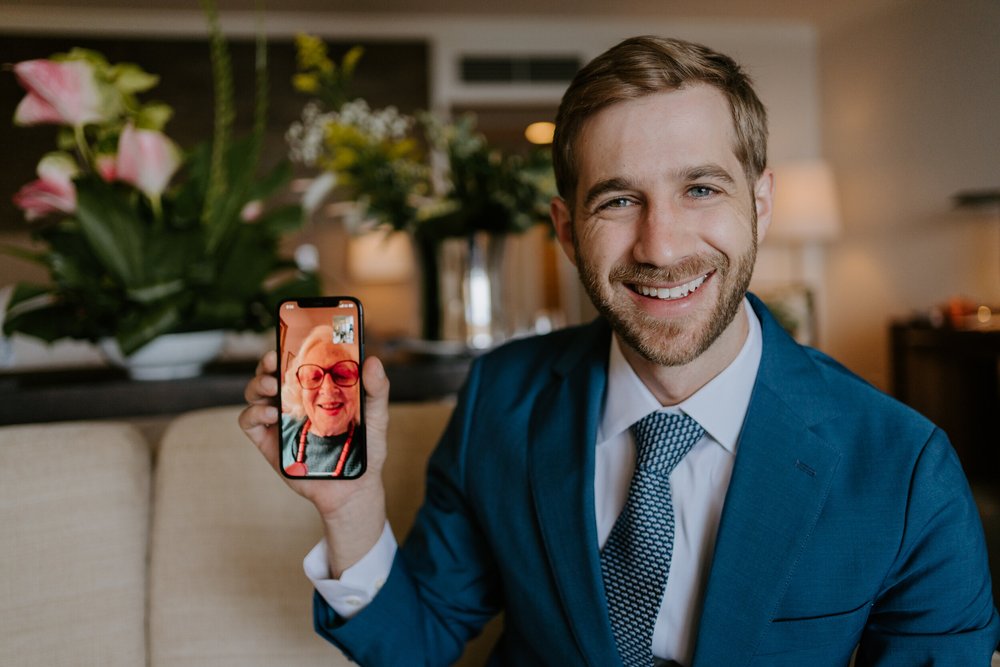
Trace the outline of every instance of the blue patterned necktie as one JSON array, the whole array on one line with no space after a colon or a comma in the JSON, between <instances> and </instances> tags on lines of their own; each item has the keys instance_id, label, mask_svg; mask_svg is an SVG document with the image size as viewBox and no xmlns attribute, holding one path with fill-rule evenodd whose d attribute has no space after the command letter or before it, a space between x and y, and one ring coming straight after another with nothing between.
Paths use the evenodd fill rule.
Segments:
<instances>
[{"instance_id":1,"label":"blue patterned necktie","mask_svg":"<svg viewBox=\"0 0 1000 667\"><path fill-rule=\"evenodd\" d=\"M663 597L670 568L675 526L669 479L670 473L705 432L696 421L687 415L655 411L632 426L636 444L636 466L626 502L601 552L601 565L612 629L621 658L626 667L648 667L653 664L652 645L653 629Z\"/></svg>"}]
</instances>

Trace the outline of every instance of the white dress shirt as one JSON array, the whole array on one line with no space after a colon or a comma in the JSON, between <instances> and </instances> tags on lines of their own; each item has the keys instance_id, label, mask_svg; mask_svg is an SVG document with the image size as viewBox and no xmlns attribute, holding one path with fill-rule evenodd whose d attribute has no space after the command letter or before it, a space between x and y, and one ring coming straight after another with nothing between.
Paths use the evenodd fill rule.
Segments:
<instances>
[{"instance_id":1,"label":"white dress shirt","mask_svg":"<svg viewBox=\"0 0 1000 667\"><path fill-rule=\"evenodd\" d=\"M745 418L762 353L760 325L747 300L743 300L749 333L738 355L729 366L684 402L664 409L621 354L617 335L612 338L609 355L607 397L597 434L595 476L595 508L599 543L602 547L625 503L635 465L635 448L630 426L652 412L662 409L689 414L706 432L670 475L675 522L675 534L670 572L663 601L654 628L653 655L690 665L707 576L712 559L720 517L733 466L739 435ZM330 579L324 540L319 542L304 560L305 572L323 598L344 618L351 618L369 603L387 578L398 545L387 523L378 543L359 562L345 571L339 580Z\"/></svg>"}]
</instances>

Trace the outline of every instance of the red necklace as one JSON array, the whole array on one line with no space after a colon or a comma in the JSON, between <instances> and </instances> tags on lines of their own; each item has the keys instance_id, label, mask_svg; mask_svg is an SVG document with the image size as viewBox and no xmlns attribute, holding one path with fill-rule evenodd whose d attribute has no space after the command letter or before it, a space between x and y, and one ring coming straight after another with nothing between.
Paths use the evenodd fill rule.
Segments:
<instances>
[{"instance_id":1,"label":"red necklace","mask_svg":"<svg viewBox=\"0 0 1000 667\"><path fill-rule=\"evenodd\" d=\"M286 470L290 475L297 476L305 476L308 472L308 468L304 460L307 436L311 427L311 420L307 418L303 427L299 440L299 445L295 463L289 465ZM348 435L337 464L331 475L336 476L340 475L346 462L353 436L355 425L352 420L349 424Z\"/></svg>"}]
</instances>

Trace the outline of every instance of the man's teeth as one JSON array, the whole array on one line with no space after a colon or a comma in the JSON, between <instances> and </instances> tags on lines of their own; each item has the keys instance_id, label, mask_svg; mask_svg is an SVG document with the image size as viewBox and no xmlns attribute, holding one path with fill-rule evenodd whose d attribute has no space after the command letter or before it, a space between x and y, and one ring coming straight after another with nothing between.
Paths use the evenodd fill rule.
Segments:
<instances>
[{"instance_id":1,"label":"man's teeth","mask_svg":"<svg viewBox=\"0 0 1000 667\"><path fill-rule=\"evenodd\" d=\"M685 284L671 288L662 287L662 288L651 287L643 285L637 285L636 290L641 294L645 296L661 299L675 299L684 297L696 290L706 280L707 276L703 275Z\"/></svg>"}]
</instances>

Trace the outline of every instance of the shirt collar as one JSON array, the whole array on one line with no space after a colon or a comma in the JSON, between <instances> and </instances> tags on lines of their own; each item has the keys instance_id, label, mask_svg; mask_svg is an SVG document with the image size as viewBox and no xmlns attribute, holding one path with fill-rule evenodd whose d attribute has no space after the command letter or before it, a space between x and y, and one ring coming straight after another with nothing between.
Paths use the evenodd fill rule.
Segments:
<instances>
[{"instance_id":1,"label":"shirt collar","mask_svg":"<svg viewBox=\"0 0 1000 667\"><path fill-rule=\"evenodd\" d=\"M735 454L738 439L749 404L762 354L762 339L760 323L748 300L744 299L744 309L748 322L748 335L737 357L720 373L686 400L668 410L686 413L697 421L709 436L730 452ZM598 432L598 445L619 435L648 414L664 408L640 379L624 357L616 334L612 337L609 358L607 396Z\"/></svg>"}]
</instances>

